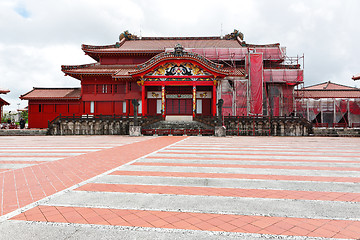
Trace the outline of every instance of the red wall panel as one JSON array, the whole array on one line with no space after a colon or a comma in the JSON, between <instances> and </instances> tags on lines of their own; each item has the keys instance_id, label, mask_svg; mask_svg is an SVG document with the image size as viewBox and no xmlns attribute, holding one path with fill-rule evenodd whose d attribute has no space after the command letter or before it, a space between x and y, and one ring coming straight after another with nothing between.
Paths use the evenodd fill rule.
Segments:
<instances>
[{"instance_id":1,"label":"red wall panel","mask_svg":"<svg viewBox=\"0 0 360 240\"><path fill-rule=\"evenodd\" d=\"M157 114L156 112L157 108L157 99L147 99L147 111L148 115L149 115L153 116Z\"/></svg>"},{"instance_id":2,"label":"red wall panel","mask_svg":"<svg viewBox=\"0 0 360 240\"><path fill-rule=\"evenodd\" d=\"M209 116L211 115L211 99L202 99L202 115Z\"/></svg>"},{"instance_id":3,"label":"red wall panel","mask_svg":"<svg viewBox=\"0 0 360 240\"><path fill-rule=\"evenodd\" d=\"M114 114L113 109L113 102L96 102L95 105L96 110L96 114L108 115L112 115Z\"/></svg>"},{"instance_id":4,"label":"red wall panel","mask_svg":"<svg viewBox=\"0 0 360 240\"><path fill-rule=\"evenodd\" d=\"M69 104L69 113L72 114L80 114L80 104Z\"/></svg>"},{"instance_id":5,"label":"red wall panel","mask_svg":"<svg viewBox=\"0 0 360 240\"><path fill-rule=\"evenodd\" d=\"M123 113L123 101L118 101L120 102L114 102L114 111L115 109L114 114L117 115L122 115Z\"/></svg>"},{"instance_id":6,"label":"red wall panel","mask_svg":"<svg viewBox=\"0 0 360 240\"><path fill-rule=\"evenodd\" d=\"M68 112L68 104L57 104L56 107L56 113L60 113L59 114L61 113L63 115Z\"/></svg>"}]
</instances>

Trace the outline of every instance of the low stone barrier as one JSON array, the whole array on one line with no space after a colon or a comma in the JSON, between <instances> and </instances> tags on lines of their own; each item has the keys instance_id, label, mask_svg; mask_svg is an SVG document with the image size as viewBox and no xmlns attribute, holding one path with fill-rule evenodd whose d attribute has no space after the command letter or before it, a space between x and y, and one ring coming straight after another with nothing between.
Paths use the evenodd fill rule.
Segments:
<instances>
[{"instance_id":1,"label":"low stone barrier","mask_svg":"<svg viewBox=\"0 0 360 240\"><path fill-rule=\"evenodd\" d=\"M314 136L321 136L340 137L360 137L360 128L314 128Z\"/></svg>"},{"instance_id":2,"label":"low stone barrier","mask_svg":"<svg viewBox=\"0 0 360 240\"><path fill-rule=\"evenodd\" d=\"M299 117L265 117L249 116L251 117L245 116L247 117L224 117L224 125L226 128L226 135L249 136L309 136L312 132L312 128L311 124L304 119Z\"/></svg>"},{"instance_id":3,"label":"low stone barrier","mask_svg":"<svg viewBox=\"0 0 360 240\"><path fill-rule=\"evenodd\" d=\"M92 119L87 119L65 120L61 119L54 123L52 123L48 130L48 135L125 135L129 134L129 126L130 122L122 120L116 120L108 119L110 120Z\"/></svg>"},{"instance_id":4,"label":"low stone barrier","mask_svg":"<svg viewBox=\"0 0 360 240\"><path fill-rule=\"evenodd\" d=\"M46 135L47 133L47 129L0 129L0 136L39 136Z\"/></svg>"}]
</instances>

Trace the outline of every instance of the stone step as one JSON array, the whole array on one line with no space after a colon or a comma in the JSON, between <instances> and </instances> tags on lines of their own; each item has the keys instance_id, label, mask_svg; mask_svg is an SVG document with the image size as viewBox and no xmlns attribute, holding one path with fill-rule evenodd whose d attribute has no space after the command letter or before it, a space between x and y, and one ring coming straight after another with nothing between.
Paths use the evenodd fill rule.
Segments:
<instances>
[{"instance_id":1,"label":"stone step","mask_svg":"<svg viewBox=\"0 0 360 240\"><path fill-rule=\"evenodd\" d=\"M196 121L162 121L152 124L149 125L145 128L150 129L213 129L213 127L207 125Z\"/></svg>"}]
</instances>

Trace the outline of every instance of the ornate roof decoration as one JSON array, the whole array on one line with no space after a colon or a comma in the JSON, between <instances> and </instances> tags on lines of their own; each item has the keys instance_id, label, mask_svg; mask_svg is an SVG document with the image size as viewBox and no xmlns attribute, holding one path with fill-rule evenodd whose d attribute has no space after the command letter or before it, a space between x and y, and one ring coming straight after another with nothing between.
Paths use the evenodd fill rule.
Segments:
<instances>
[{"instance_id":1,"label":"ornate roof decoration","mask_svg":"<svg viewBox=\"0 0 360 240\"><path fill-rule=\"evenodd\" d=\"M236 40L238 36L241 40L242 42L244 38L244 34L238 30L237 29L233 29L235 30L231 33L226 35L225 36L224 38L228 40Z\"/></svg>"},{"instance_id":2,"label":"ornate roof decoration","mask_svg":"<svg viewBox=\"0 0 360 240\"><path fill-rule=\"evenodd\" d=\"M136 35L131 34L127 29L125 32L124 30L124 32L120 34L119 39L120 41L125 38L127 40L136 40L140 38Z\"/></svg>"},{"instance_id":3,"label":"ornate roof decoration","mask_svg":"<svg viewBox=\"0 0 360 240\"><path fill-rule=\"evenodd\" d=\"M177 44L174 49L174 53L173 51L174 56L179 57L179 56L183 56L184 52L184 48L181 44Z\"/></svg>"},{"instance_id":4,"label":"ornate roof decoration","mask_svg":"<svg viewBox=\"0 0 360 240\"><path fill-rule=\"evenodd\" d=\"M178 63L178 64L170 62L168 62L156 68L152 71L147 74L146 76L206 76L211 75L211 74L204 70L202 68L195 64L188 62Z\"/></svg>"}]
</instances>

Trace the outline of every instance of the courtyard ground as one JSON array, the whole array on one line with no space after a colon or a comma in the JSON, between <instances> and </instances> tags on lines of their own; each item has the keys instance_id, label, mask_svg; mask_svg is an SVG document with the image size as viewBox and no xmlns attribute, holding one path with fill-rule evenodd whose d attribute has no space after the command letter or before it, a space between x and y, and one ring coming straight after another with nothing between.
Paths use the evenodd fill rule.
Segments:
<instances>
[{"instance_id":1,"label":"courtyard ground","mask_svg":"<svg viewBox=\"0 0 360 240\"><path fill-rule=\"evenodd\" d=\"M360 239L360 138L274 137L179 137L173 136L153 137L103 136L0 136L0 239L198 239L356 239Z\"/></svg>"}]
</instances>

